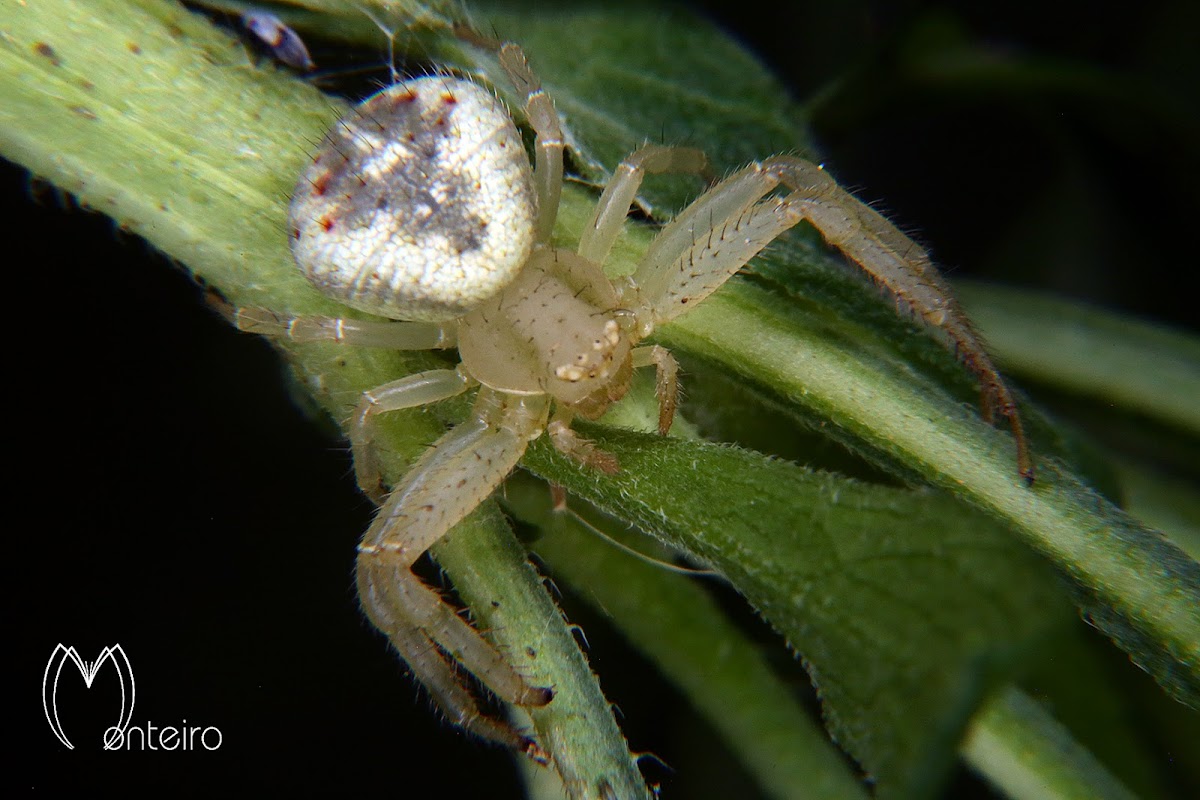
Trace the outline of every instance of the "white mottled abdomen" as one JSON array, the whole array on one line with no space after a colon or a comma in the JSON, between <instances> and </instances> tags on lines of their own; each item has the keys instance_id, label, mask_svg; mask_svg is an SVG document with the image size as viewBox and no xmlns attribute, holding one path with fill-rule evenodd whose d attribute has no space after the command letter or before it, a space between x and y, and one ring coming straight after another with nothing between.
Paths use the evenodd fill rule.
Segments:
<instances>
[{"instance_id":1,"label":"white mottled abdomen","mask_svg":"<svg viewBox=\"0 0 1200 800\"><path fill-rule=\"evenodd\" d=\"M515 277L533 249L536 202L531 167L518 131L501 102L476 84L450 77L425 77L398 83L370 97L337 122L326 135L313 162L297 184L289 211L293 255L302 272L322 291L358 309L396 319L435 321L455 318L499 292Z\"/></svg>"}]
</instances>

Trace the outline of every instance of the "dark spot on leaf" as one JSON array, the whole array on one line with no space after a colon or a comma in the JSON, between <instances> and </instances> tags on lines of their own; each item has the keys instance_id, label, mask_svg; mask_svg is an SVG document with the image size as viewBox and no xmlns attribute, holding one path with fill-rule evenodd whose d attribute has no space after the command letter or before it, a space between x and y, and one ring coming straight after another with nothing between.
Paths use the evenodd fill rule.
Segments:
<instances>
[{"instance_id":1,"label":"dark spot on leaf","mask_svg":"<svg viewBox=\"0 0 1200 800\"><path fill-rule=\"evenodd\" d=\"M33 46L34 51L39 55L47 59L56 67L61 66L62 61L53 48L48 43L38 41Z\"/></svg>"}]
</instances>

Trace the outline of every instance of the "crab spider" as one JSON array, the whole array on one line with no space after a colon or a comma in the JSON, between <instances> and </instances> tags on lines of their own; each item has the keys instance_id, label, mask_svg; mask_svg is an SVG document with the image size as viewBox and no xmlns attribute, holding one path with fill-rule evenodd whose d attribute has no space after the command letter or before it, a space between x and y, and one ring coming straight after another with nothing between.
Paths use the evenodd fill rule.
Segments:
<instances>
[{"instance_id":1,"label":"crab spider","mask_svg":"<svg viewBox=\"0 0 1200 800\"><path fill-rule=\"evenodd\" d=\"M694 148L645 145L623 160L605 188L575 251L551 245L563 175L563 137L554 107L517 44L500 47L499 63L525 101L525 114L536 135L534 165L530 164L516 126L500 101L473 82L439 75L398 82L367 99L332 126L294 192L289 215L294 260L313 285L349 306L388 318L391 322L288 316L250 307L237 310L240 329L302 341L416 350L458 347L460 365L404 377L364 393L350 428L358 484L382 504L359 547L357 578L363 608L454 722L476 733L544 759L538 744L482 711L456 674L451 655L505 702L534 707L551 702L552 690L529 685L497 650L410 570L418 558L493 492L517 464L529 443L546 433L557 449L586 466L611 473L620 469L616 459L571 429L573 418L596 419L627 393L634 368L656 368L660 433L670 429L677 398L677 364L667 349L639 344L657 328L701 303L776 237L803 220L929 323L945 331L981 383L985 416L998 413L1010 420L1017 444L1019 474L1032 482L1033 468L1014 400L923 250L885 219L838 186L821 167L792 156L778 156L747 166L713 186L660 231L631 276L613 281L601 269L647 173L707 173L706 155ZM469 418L442 436L385 496L370 445L377 415L447 399L477 387L479 391Z\"/></svg>"}]
</instances>

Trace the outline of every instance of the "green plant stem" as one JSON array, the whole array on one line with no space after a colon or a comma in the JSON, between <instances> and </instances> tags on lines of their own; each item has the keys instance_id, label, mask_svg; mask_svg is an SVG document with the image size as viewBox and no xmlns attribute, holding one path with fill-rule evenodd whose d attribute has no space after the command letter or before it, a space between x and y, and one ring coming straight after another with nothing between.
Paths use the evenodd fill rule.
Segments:
<instances>
[{"instance_id":1,"label":"green plant stem","mask_svg":"<svg viewBox=\"0 0 1200 800\"><path fill-rule=\"evenodd\" d=\"M450 574L480 627L487 631L532 685L552 686L556 694L550 705L530 711L538 739L554 756L554 766L571 798L649 797L648 790L596 680L569 628L562 621L562 616L493 501L458 525L434 550L438 564Z\"/></svg>"}]
</instances>

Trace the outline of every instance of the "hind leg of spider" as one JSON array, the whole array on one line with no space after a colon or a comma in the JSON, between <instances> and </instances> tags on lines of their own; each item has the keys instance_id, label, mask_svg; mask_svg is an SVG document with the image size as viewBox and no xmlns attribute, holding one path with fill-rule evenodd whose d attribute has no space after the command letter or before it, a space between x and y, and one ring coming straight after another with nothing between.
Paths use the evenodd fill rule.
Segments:
<instances>
[{"instance_id":1,"label":"hind leg of spider","mask_svg":"<svg viewBox=\"0 0 1200 800\"><path fill-rule=\"evenodd\" d=\"M547 399L509 396L483 388L471 418L446 434L419 460L388 497L360 545L357 568L359 592L366 613L431 691L450 719L493 740L521 749L537 759L541 752L531 740L482 712L455 672L454 663L461 664L504 702L529 706L545 705L553 697L551 689L531 686L489 641L462 619L455 610L410 570L417 559L490 495L514 467L531 439L544 428L548 412Z\"/></svg>"}]
</instances>

